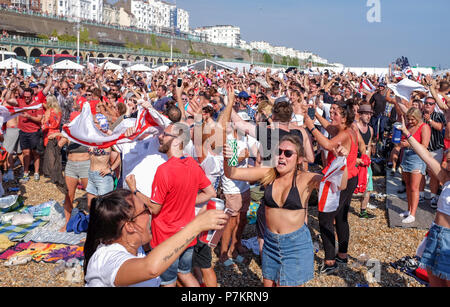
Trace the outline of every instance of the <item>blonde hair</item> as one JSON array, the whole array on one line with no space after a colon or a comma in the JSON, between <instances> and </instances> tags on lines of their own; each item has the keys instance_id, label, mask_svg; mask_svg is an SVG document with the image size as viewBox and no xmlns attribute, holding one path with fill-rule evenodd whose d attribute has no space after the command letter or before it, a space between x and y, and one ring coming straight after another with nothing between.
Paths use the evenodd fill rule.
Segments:
<instances>
[{"instance_id":1,"label":"blonde hair","mask_svg":"<svg viewBox=\"0 0 450 307\"><path fill-rule=\"evenodd\" d=\"M57 111L57 112L61 112L61 109L58 102L56 97L52 95L48 96L47 95L46 102L46 109L53 109Z\"/></svg>"},{"instance_id":2,"label":"blonde hair","mask_svg":"<svg viewBox=\"0 0 450 307\"><path fill-rule=\"evenodd\" d=\"M418 123L421 123L423 120L422 113L419 109L412 107L414 108L409 109L407 113L406 114L406 118L408 118L412 117L417 120Z\"/></svg>"},{"instance_id":3,"label":"blonde hair","mask_svg":"<svg viewBox=\"0 0 450 307\"><path fill-rule=\"evenodd\" d=\"M263 101L261 101L258 105L258 113L263 113L264 110L267 115L268 115L272 114L272 110L273 106L272 105L269 101L265 100Z\"/></svg>"},{"instance_id":4,"label":"blonde hair","mask_svg":"<svg viewBox=\"0 0 450 307\"><path fill-rule=\"evenodd\" d=\"M286 141L292 143L295 147L298 158L303 157L304 157L304 149L301 141L299 136L290 134L282 137L279 143L280 144ZM277 172L276 168L271 168L265 175L260 181L260 182L263 186L267 186L273 183L275 180L279 175L278 170ZM302 165L298 164L297 169Z\"/></svg>"}]
</instances>

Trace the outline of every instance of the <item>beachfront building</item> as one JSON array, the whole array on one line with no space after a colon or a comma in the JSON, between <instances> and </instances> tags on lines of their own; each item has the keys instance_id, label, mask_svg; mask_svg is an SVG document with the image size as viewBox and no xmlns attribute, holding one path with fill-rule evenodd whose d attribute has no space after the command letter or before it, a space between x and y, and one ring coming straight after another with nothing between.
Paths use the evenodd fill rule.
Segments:
<instances>
[{"instance_id":1,"label":"beachfront building","mask_svg":"<svg viewBox=\"0 0 450 307\"><path fill-rule=\"evenodd\" d=\"M17 8L18 9L26 10L39 11L41 10L41 5L40 0L1 0L0 3L2 5L4 5Z\"/></svg>"},{"instance_id":2,"label":"beachfront building","mask_svg":"<svg viewBox=\"0 0 450 307\"><path fill-rule=\"evenodd\" d=\"M262 53L275 54L275 50L273 46L269 43L265 41L254 41L256 42L252 42L249 44L253 47L252 48L257 50Z\"/></svg>"},{"instance_id":3,"label":"beachfront building","mask_svg":"<svg viewBox=\"0 0 450 307\"><path fill-rule=\"evenodd\" d=\"M57 10L58 0L41 0L41 12L47 15L57 15Z\"/></svg>"},{"instance_id":4,"label":"beachfront building","mask_svg":"<svg viewBox=\"0 0 450 307\"><path fill-rule=\"evenodd\" d=\"M124 8L129 10L129 11L136 19L133 25L137 28L151 31L162 32L170 32L170 29L178 29L183 32L189 32L189 13L182 9L178 8L173 4L162 1L148 0L132 0L127 4L123 4Z\"/></svg>"},{"instance_id":5,"label":"beachfront building","mask_svg":"<svg viewBox=\"0 0 450 307\"><path fill-rule=\"evenodd\" d=\"M198 28L193 31L200 36L206 36L207 41L213 43L226 45L230 47L240 47L240 28L235 26L227 25L219 25L215 26L207 26Z\"/></svg>"},{"instance_id":6,"label":"beachfront building","mask_svg":"<svg viewBox=\"0 0 450 307\"><path fill-rule=\"evenodd\" d=\"M98 23L102 23L103 17L103 0L57 0L57 7L56 11L58 16L69 18L76 19L93 21Z\"/></svg>"}]
</instances>

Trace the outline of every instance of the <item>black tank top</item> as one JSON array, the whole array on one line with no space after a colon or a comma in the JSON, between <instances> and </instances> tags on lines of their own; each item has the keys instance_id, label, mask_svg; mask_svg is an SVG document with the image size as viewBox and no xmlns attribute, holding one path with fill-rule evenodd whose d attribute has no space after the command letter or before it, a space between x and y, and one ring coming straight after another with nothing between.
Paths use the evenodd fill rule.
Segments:
<instances>
[{"instance_id":1,"label":"black tank top","mask_svg":"<svg viewBox=\"0 0 450 307\"><path fill-rule=\"evenodd\" d=\"M368 127L367 132L365 134L358 128L359 131L364 141L366 146L368 145L372 136L370 132L370 127Z\"/></svg>"},{"instance_id":2,"label":"black tank top","mask_svg":"<svg viewBox=\"0 0 450 307\"><path fill-rule=\"evenodd\" d=\"M277 208L291 210L300 210L307 209L302 206L301 199L296 186L297 171L296 169L294 176L291 189L290 190L287 198L284 204L280 207L274 200L272 196L273 184L267 186L265 190L263 199L261 200L263 205L272 208Z\"/></svg>"}]
</instances>

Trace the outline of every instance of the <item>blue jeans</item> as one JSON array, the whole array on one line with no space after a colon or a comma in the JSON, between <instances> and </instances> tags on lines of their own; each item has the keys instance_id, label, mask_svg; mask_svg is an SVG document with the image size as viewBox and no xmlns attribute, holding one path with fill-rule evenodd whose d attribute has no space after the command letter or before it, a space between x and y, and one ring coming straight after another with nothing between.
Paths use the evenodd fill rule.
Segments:
<instances>
[{"instance_id":1,"label":"blue jeans","mask_svg":"<svg viewBox=\"0 0 450 307\"><path fill-rule=\"evenodd\" d=\"M266 228L264 235L264 244L262 254L262 270L264 278L270 280L277 282L281 286L298 286L303 284L314 278L314 254L312 241L310 232L307 226L305 225L292 233L281 235L272 233Z\"/></svg>"},{"instance_id":2,"label":"blue jeans","mask_svg":"<svg viewBox=\"0 0 450 307\"><path fill-rule=\"evenodd\" d=\"M91 194L97 196L105 195L114 190L114 180L112 176L113 175L107 175L103 178L98 171L93 171L89 170L88 177L88 184L86 188L86 192Z\"/></svg>"},{"instance_id":3,"label":"blue jeans","mask_svg":"<svg viewBox=\"0 0 450 307\"><path fill-rule=\"evenodd\" d=\"M375 137L378 139L378 138L383 139L384 131L388 121L388 118L382 114L381 114L377 116L373 116L370 121L370 125L374 130Z\"/></svg>"},{"instance_id":4,"label":"blue jeans","mask_svg":"<svg viewBox=\"0 0 450 307\"><path fill-rule=\"evenodd\" d=\"M431 270L432 274L441 279L450 280L450 228L445 228L445 227L433 224L430 230L426 240L426 246L421 258L420 263L420 267L425 268L423 269Z\"/></svg>"},{"instance_id":5,"label":"blue jeans","mask_svg":"<svg viewBox=\"0 0 450 307\"><path fill-rule=\"evenodd\" d=\"M190 273L192 268L192 262L194 247L189 247L183 252L177 260L175 260L173 264L160 276L161 280L161 285L167 285L172 284L176 282L178 273L185 274Z\"/></svg>"}]
</instances>

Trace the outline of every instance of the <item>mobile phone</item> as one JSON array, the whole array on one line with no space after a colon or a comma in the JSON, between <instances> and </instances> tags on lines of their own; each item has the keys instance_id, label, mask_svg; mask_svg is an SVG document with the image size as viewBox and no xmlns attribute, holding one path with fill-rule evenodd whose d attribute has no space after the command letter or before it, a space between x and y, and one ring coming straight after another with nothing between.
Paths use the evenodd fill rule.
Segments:
<instances>
[{"instance_id":1,"label":"mobile phone","mask_svg":"<svg viewBox=\"0 0 450 307\"><path fill-rule=\"evenodd\" d=\"M223 229L219 230L215 230L208 245L211 247L216 247L222 236L225 229L224 227ZM231 209L227 208L224 210L224 214L225 213L231 217L234 213L235 212Z\"/></svg>"},{"instance_id":2,"label":"mobile phone","mask_svg":"<svg viewBox=\"0 0 450 307\"><path fill-rule=\"evenodd\" d=\"M313 108L308 108L308 115L313 121L315 118L315 109Z\"/></svg>"},{"instance_id":3,"label":"mobile phone","mask_svg":"<svg viewBox=\"0 0 450 307\"><path fill-rule=\"evenodd\" d=\"M182 79L180 78L178 78L177 82L177 86L179 89L182 85Z\"/></svg>"}]
</instances>

